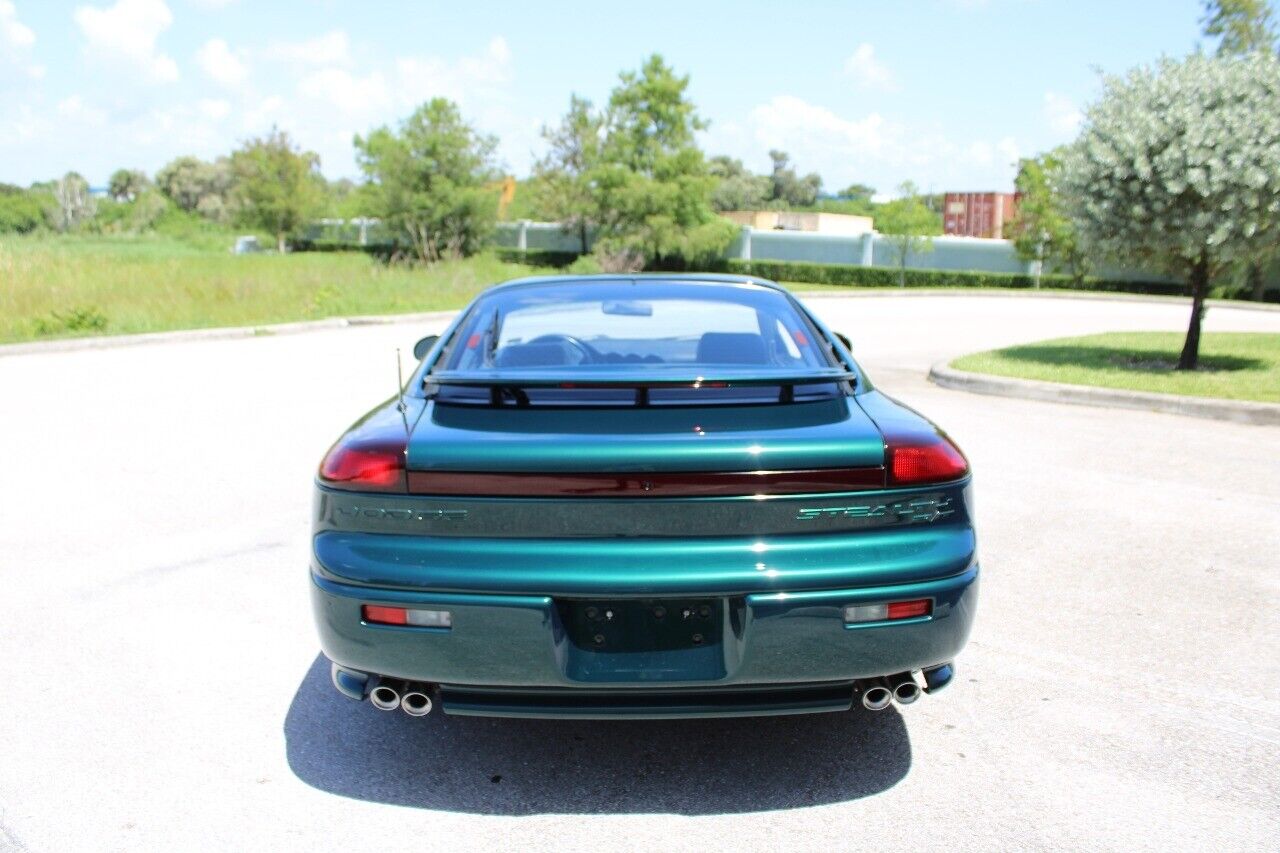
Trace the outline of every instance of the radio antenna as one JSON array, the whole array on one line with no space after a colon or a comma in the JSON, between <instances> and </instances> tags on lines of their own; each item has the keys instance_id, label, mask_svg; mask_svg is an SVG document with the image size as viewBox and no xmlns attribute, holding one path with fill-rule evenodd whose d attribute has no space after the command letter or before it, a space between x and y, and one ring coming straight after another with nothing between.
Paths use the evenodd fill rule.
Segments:
<instances>
[{"instance_id":1,"label":"radio antenna","mask_svg":"<svg viewBox=\"0 0 1280 853\"><path fill-rule=\"evenodd\" d=\"M407 437L410 432L407 417L407 408L404 397L404 388L401 357L401 352L400 348L396 348L397 378L397 392L398 398L397 409L401 414Z\"/></svg>"}]
</instances>

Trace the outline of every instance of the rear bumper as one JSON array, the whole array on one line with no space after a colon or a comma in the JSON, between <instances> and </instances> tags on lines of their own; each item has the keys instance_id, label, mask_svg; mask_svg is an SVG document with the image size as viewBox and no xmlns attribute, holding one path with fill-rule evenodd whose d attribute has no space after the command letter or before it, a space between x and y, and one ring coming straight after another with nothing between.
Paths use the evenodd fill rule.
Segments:
<instances>
[{"instance_id":1,"label":"rear bumper","mask_svg":"<svg viewBox=\"0 0 1280 853\"><path fill-rule=\"evenodd\" d=\"M450 713L519 716L718 716L736 713L792 713L848 708L855 680L933 667L953 660L967 640L976 607L979 569L976 560L961 572L935 580L842 589L762 592L722 595L722 627L717 641L701 648L679 650L630 668L612 665L627 654L612 654L609 667L595 666L603 653L576 643L563 618L565 596L453 593L381 588L339 582L312 572L311 592L324 653L335 663L348 670L440 685L443 709ZM843 622L844 606L916 598L933 599L933 613L925 618L850 627ZM360 615L363 603L450 610L453 625L449 630L366 624Z\"/></svg>"}]
</instances>

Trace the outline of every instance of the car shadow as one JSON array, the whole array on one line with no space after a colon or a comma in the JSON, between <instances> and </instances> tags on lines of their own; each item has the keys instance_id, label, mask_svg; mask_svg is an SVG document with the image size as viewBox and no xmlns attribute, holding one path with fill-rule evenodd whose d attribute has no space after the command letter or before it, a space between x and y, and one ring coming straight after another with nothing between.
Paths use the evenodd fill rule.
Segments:
<instances>
[{"instance_id":1,"label":"car shadow","mask_svg":"<svg viewBox=\"0 0 1280 853\"><path fill-rule=\"evenodd\" d=\"M739 813L804 807L864 798L892 787L907 774L911 763L910 743L903 719L896 709L740 719L648 721L486 719L433 713L424 719L378 709L341 697L330 684L328 662L321 654L311 666L291 703L284 722L287 762L299 779L315 788L343 796L381 803L476 814L525 815L547 813L672 813L688 815Z\"/></svg>"}]
</instances>

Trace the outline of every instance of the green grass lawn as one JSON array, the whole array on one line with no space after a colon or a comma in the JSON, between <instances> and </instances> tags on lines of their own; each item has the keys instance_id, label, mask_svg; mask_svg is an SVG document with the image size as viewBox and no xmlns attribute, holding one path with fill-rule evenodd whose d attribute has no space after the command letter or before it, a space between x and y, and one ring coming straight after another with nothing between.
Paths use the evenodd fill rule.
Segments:
<instances>
[{"instance_id":1,"label":"green grass lawn","mask_svg":"<svg viewBox=\"0 0 1280 853\"><path fill-rule=\"evenodd\" d=\"M387 264L360 253L307 253L234 256L229 253L235 234L205 225L181 232L136 235L0 237L0 343L78 336L124 334L190 328L257 325L341 316L404 313L461 308L478 292L495 283L525 275L555 272L502 261L488 255L421 268ZM848 292L848 287L797 283L794 290Z\"/></svg>"},{"instance_id":2,"label":"green grass lawn","mask_svg":"<svg viewBox=\"0 0 1280 853\"><path fill-rule=\"evenodd\" d=\"M957 369L1010 377L1162 393L1271 402L1280 402L1280 334L1256 333L1205 333L1201 340L1199 368L1193 372L1174 371L1184 338L1181 333L1127 332L1050 340L964 356L950 363Z\"/></svg>"},{"instance_id":3,"label":"green grass lawn","mask_svg":"<svg viewBox=\"0 0 1280 853\"><path fill-rule=\"evenodd\" d=\"M96 334L121 334L201 327L251 325L364 314L413 312L457 308L490 284L533 272L532 268L484 256L422 268L390 266L360 253L310 253L233 256L228 251L232 238L186 240L158 235L97 237L75 236L0 238L0 342Z\"/></svg>"}]
</instances>

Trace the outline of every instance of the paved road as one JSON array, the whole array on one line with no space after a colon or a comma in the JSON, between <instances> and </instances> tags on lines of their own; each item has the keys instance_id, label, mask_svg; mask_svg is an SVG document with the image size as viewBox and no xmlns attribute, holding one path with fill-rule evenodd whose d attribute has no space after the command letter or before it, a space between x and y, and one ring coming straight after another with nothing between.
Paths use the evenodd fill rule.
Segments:
<instances>
[{"instance_id":1,"label":"paved road","mask_svg":"<svg viewBox=\"0 0 1280 853\"><path fill-rule=\"evenodd\" d=\"M967 395L927 385L923 372L936 358L1018 341L1107 329L1181 329L1184 306L1065 299L924 297L810 300L833 326L847 332L879 385L940 420L964 446L975 465L985 575L978 623L953 687L903 711L724 722L547 722L404 717L343 700L330 689L309 621L306 566L310 478L320 454L346 424L393 389L393 346L410 347L424 327L397 326L0 359L0 848L43 850L327 849L377 845L381 849L519 850L865 848L1275 848L1280 818L1280 429ZM1213 308L1207 328L1280 331L1280 314Z\"/></svg>"}]
</instances>

